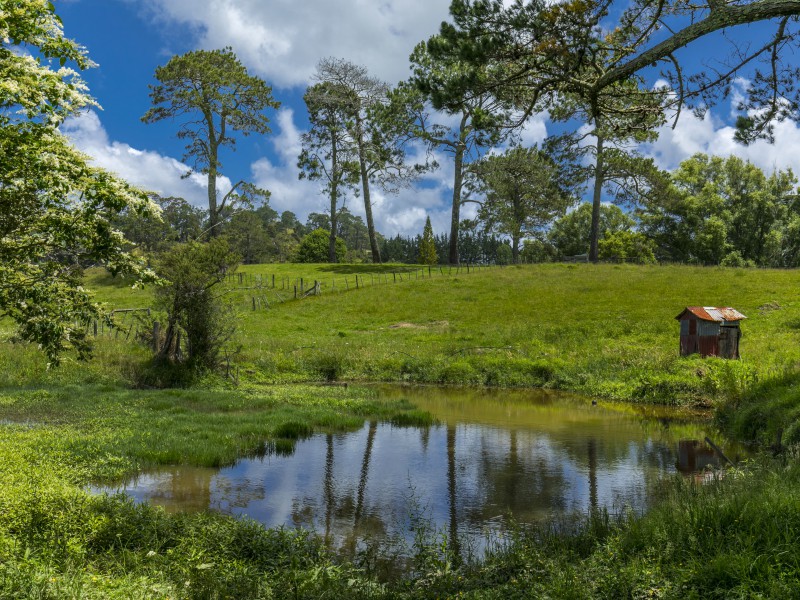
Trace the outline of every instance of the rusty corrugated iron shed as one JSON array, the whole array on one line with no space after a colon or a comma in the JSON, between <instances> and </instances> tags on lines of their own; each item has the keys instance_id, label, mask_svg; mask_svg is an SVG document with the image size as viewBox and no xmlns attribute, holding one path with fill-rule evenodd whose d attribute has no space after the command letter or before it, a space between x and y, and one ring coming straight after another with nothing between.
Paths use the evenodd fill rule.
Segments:
<instances>
[{"instance_id":1,"label":"rusty corrugated iron shed","mask_svg":"<svg viewBox=\"0 0 800 600\"><path fill-rule=\"evenodd\" d=\"M721 322L728 322L739 321L748 318L735 309L728 307L688 307L675 318L679 320L684 316L686 312L689 312L698 318L706 321Z\"/></svg>"}]
</instances>

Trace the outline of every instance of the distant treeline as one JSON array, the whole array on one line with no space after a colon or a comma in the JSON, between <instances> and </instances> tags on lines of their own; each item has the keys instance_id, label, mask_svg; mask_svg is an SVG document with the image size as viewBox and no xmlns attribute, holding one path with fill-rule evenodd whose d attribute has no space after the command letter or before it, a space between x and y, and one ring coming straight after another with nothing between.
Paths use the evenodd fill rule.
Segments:
<instances>
[{"instance_id":1,"label":"distant treeline","mask_svg":"<svg viewBox=\"0 0 800 600\"><path fill-rule=\"evenodd\" d=\"M795 175L789 170L766 174L757 167L736 157L723 158L697 155L683 162L673 173L664 173L664 184L645 193L625 211L612 203L601 206L599 259L641 262L667 262L712 265L780 267L800 267L800 196ZM294 261L307 262L327 262L326 236L309 234L331 228L328 215L312 212L303 224L290 210L279 213L266 204L255 209L241 208L221 221L219 234L227 239L245 264ZM208 226L206 212L179 198L156 198L162 209L162 220L123 213L115 223L129 241L144 252L160 252L177 243L205 237ZM519 262L557 261L587 255L590 239L591 205L583 202L523 241ZM461 263L508 264L513 261L510 241L486 223L477 219L461 221L458 242ZM337 220L337 259L342 262L368 262L372 261L367 227L362 218L343 208ZM419 263L422 232L415 236L377 236L382 262ZM448 262L449 234L437 233L433 236L439 263Z\"/></svg>"}]
</instances>

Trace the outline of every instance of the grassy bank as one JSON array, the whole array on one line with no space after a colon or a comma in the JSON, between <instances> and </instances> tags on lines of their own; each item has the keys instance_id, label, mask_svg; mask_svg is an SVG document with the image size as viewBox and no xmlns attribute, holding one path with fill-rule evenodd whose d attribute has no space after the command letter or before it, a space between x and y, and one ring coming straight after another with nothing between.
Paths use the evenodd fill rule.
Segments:
<instances>
[{"instance_id":1,"label":"grassy bank","mask_svg":"<svg viewBox=\"0 0 800 600\"><path fill-rule=\"evenodd\" d=\"M326 551L320 540L304 532L265 529L250 521L211 514L173 514L122 499L88 495L80 487L89 481L119 477L139 467L162 463L225 464L240 454L267 451L276 434L299 433L292 423L311 423L318 429L354 426L367 415L390 420L409 411L405 402L378 403L369 392L327 387L274 388L267 392L130 392L100 387L78 389L5 391L0 398L0 534L0 597L7 598L538 598L672 598L791 597L799 590L800 468L773 463L730 473L725 478L702 486L678 480L666 500L644 518L630 515L615 523L601 514L564 521L558 528L517 534L504 546L496 546L483 561L464 564L451 554L443 538L429 538L416 545L412 572L400 580L378 581L371 573L369 555L354 563L336 559Z\"/></svg>"}]
</instances>

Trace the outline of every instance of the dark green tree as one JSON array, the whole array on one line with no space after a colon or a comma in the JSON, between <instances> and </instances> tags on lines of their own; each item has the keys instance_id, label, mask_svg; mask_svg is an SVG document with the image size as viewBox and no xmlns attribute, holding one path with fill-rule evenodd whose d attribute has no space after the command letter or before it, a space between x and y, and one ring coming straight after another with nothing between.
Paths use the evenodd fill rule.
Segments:
<instances>
[{"instance_id":1,"label":"dark green tree","mask_svg":"<svg viewBox=\"0 0 800 600\"><path fill-rule=\"evenodd\" d=\"M768 176L757 167L734 156L723 158L698 154L683 162L672 175L672 186L662 194L653 198L639 212L642 231L656 243L656 255L663 260L719 265L729 253L735 252L742 261L761 266L792 266L784 261L793 252L785 250L792 245L789 224L796 213L797 201L796 179L791 171L776 171Z\"/></svg>"},{"instance_id":2,"label":"dark green tree","mask_svg":"<svg viewBox=\"0 0 800 600\"><path fill-rule=\"evenodd\" d=\"M347 248L345 242L339 237L335 237L335 254L334 261L329 261L329 248L330 232L323 229L317 229L306 235L300 243L297 249L295 258L296 262L305 263L339 262L343 260L347 252Z\"/></svg>"},{"instance_id":3,"label":"dark green tree","mask_svg":"<svg viewBox=\"0 0 800 600\"><path fill-rule=\"evenodd\" d=\"M409 139L413 123L409 120L407 112L394 110L392 104L388 102L389 85L370 75L366 68L342 59L328 58L318 62L316 78L320 81L332 84L341 92L339 100L343 111L348 115L347 128L350 143L357 158L358 175L363 199L371 253L373 263L381 263L381 258L377 232L374 224L371 185L376 183L384 192L394 192L401 186L408 186L427 166L421 165L409 165L406 160L405 144Z\"/></svg>"},{"instance_id":4,"label":"dark green tree","mask_svg":"<svg viewBox=\"0 0 800 600\"><path fill-rule=\"evenodd\" d=\"M438 258L431 221L428 215L419 246L418 263L425 265L434 265L438 263Z\"/></svg>"},{"instance_id":5,"label":"dark green tree","mask_svg":"<svg viewBox=\"0 0 800 600\"><path fill-rule=\"evenodd\" d=\"M155 77L159 83L152 86L150 95L153 106L141 119L148 124L165 120L184 119L177 134L178 138L188 140L184 160L191 161L193 166L187 177L195 170L207 175L208 215L208 232L212 237L221 234L220 224L226 214L237 204L264 200L269 197L269 192L243 180L237 182L219 198L217 184L222 171L220 150L224 148L235 149L236 135L265 134L270 132L265 110L278 107L279 103L273 99L271 87L259 78L249 74L230 48L210 51L200 50L173 57L167 64L156 69Z\"/></svg>"},{"instance_id":6,"label":"dark green tree","mask_svg":"<svg viewBox=\"0 0 800 600\"><path fill-rule=\"evenodd\" d=\"M234 270L238 263L238 256L232 253L226 239L216 238L207 243L193 242L177 245L161 256L156 271L169 283L156 289L156 305L167 313L165 334L157 353L158 359L176 362L185 361L191 368L212 369L218 367L219 357L225 343L229 341L234 331L231 307L225 303L219 288L226 275ZM185 347L181 343L181 337L185 338Z\"/></svg>"},{"instance_id":7,"label":"dark green tree","mask_svg":"<svg viewBox=\"0 0 800 600\"><path fill-rule=\"evenodd\" d=\"M559 258L570 257L580 255L588 255L590 244L590 235L593 207L591 203L582 203L574 210L561 217L554 222L547 234L547 239L554 247ZM636 221L615 205L605 204L601 206L599 223L600 235L601 240L616 233L632 231Z\"/></svg>"},{"instance_id":8,"label":"dark green tree","mask_svg":"<svg viewBox=\"0 0 800 600\"><path fill-rule=\"evenodd\" d=\"M462 63L458 57L432 57L427 48L437 42L433 38L427 43L418 44L410 57L413 76L409 83L400 85L391 93L396 112L406 111L410 122L414 124L412 131L415 136L429 144L429 148L438 148L452 155L454 163L448 262L455 265L460 262L458 245L461 208L464 202L463 186L471 164L480 157L481 151L499 143L509 131L506 127L510 119L505 103L497 100L488 93L477 91L473 88L453 88L453 81L460 81ZM457 125L448 124L432 111L432 107L456 121Z\"/></svg>"}]
</instances>

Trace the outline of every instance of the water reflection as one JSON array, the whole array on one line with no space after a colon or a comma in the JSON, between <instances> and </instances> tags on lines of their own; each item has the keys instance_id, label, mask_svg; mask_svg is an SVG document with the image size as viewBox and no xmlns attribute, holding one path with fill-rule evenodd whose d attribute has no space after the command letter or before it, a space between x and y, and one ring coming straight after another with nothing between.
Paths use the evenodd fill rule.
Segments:
<instances>
[{"instance_id":1,"label":"water reflection","mask_svg":"<svg viewBox=\"0 0 800 600\"><path fill-rule=\"evenodd\" d=\"M372 421L353 433L317 435L297 443L294 453L241 460L237 465L222 469L176 467L143 475L122 488L139 501L150 501L170 509L196 510L211 509L250 517L270 526L289 525L315 528L334 546L352 551L367 539L383 540L389 537L411 540L411 518L422 516L447 533L450 546L457 555L463 540L479 548L486 532L498 532L508 514L521 523L531 523L576 511L604 508L614 512L628 506L640 512L648 506L666 474L691 471L718 464L718 457L700 441L708 433L689 416L675 413L654 415L592 406L588 401L536 391L514 392L387 388L380 393L404 396L423 410L431 411L443 424L425 428L400 428ZM727 456L737 459L737 448L724 447Z\"/></svg>"}]
</instances>

